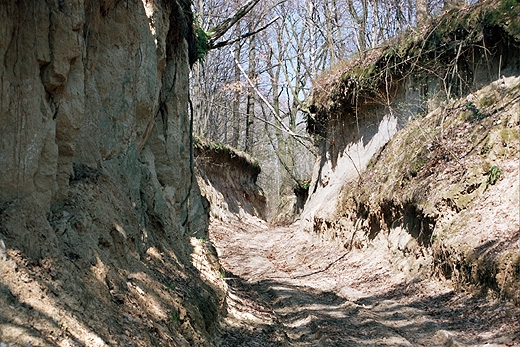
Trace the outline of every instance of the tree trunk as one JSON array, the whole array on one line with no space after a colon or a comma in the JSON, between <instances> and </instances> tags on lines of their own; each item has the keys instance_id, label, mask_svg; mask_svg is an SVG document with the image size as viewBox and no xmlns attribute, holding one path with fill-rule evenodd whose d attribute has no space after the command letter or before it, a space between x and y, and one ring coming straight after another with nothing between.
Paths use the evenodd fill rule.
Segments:
<instances>
[{"instance_id":1,"label":"tree trunk","mask_svg":"<svg viewBox=\"0 0 520 347\"><path fill-rule=\"evenodd\" d=\"M315 79L317 75L317 68L316 53L317 49L316 34L316 25L315 20L317 15L314 0L308 1L307 10L306 24L309 31L310 49L309 54L310 52L309 60L310 58L310 75L311 81Z\"/></svg>"},{"instance_id":2,"label":"tree trunk","mask_svg":"<svg viewBox=\"0 0 520 347\"><path fill-rule=\"evenodd\" d=\"M356 35L358 43L358 51L362 52L366 51L367 47L367 39L366 41L368 18L368 0L362 0L361 3L362 4L361 13L358 13L353 0L347 0L347 3L350 15L351 15L357 25L357 31Z\"/></svg>"},{"instance_id":3,"label":"tree trunk","mask_svg":"<svg viewBox=\"0 0 520 347\"><path fill-rule=\"evenodd\" d=\"M244 152L249 152L251 148L251 134L250 130L253 123L254 113L254 92L253 88L249 85L248 89L246 109L245 133L244 148ZM250 79L256 83L256 62L255 58L256 52L256 45L255 36L251 36L249 40L249 69L248 74ZM250 22L249 27L249 31L253 31L253 26Z\"/></svg>"},{"instance_id":4,"label":"tree trunk","mask_svg":"<svg viewBox=\"0 0 520 347\"><path fill-rule=\"evenodd\" d=\"M238 148L240 134L240 90L239 86L240 80L240 69L235 65L235 81L234 96L232 108L232 133L230 145L234 147ZM237 42L235 52L235 60L240 61L241 46L240 42ZM238 25L236 27L236 35L239 36L240 34L240 29Z\"/></svg>"},{"instance_id":5,"label":"tree trunk","mask_svg":"<svg viewBox=\"0 0 520 347\"><path fill-rule=\"evenodd\" d=\"M333 27L333 19L329 3L329 0L325 0L324 3L325 25L326 25L325 29L326 35L326 49L330 60L330 65L334 65L336 61L334 38L333 37L334 32Z\"/></svg>"},{"instance_id":6,"label":"tree trunk","mask_svg":"<svg viewBox=\"0 0 520 347\"><path fill-rule=\"evenodd\" d=\"M416 3L417 19L417 23L420 24L425 23L429 16L428 1L429 0L417 0Z\"/></svg>"}]
</instances>

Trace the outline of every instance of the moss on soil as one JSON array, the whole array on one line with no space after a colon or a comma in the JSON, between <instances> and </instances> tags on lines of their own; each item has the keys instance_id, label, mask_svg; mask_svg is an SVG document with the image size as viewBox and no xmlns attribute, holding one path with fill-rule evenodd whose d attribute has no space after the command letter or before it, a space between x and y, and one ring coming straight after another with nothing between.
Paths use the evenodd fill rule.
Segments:
<instances>
[{"instance_id":1,"label":"moss on soil","mask_svg":"<svg viewBox=\"0 0 520 347\"><path fill-rule=\"evenodd\" d=\"M378 48L367 52L363 56L351 58L323 76L314 85L315 93L313 103L319 114L328 113L336 109L341 109L341 104L360 105L377 97L381 90L386 90L387 85L411 75L420 83L420 80L432 74L431 71L444 71L448 67L463 61L471 61L476 52L481 50L488 35L500 35L505 45L520 45L520 0L488 0L466 7L453 9L436 18L425 28L413 29L390 41ZM456 77L457 81L448 81L456 87L452 89L459 91L473 79L472 72L467 69L460 69ZM479 107L487 107L493 104L494 100L492 96L479 102ZM486 47L486 54L492 55L491 51ZM311 133L315 125L310 124Z\"/></svg>"},{"instance_id":2,"label":"moss on soil","mask_svg":"<svg viewBox=\"0 0 520 347\"><path fill-rule=\"evenodd\" d=\"M237 164L242 165L249 169L257 175L261 172L260 166L257 160L253 158L248 154L244 152L225 144L210 141L201 137L195 136L194 139L194 146L195 152L203 155L208 154L220 155L226 158L230 162Z\"/></svg>"}]
</instances>

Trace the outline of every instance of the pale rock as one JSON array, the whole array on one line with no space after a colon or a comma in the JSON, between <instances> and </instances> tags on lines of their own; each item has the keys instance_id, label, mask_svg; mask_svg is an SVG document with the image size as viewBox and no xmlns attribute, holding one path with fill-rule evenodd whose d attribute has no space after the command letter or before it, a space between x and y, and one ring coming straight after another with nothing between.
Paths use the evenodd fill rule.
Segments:
<instances>
[{"instance_id":1,"label":"pale rock","mask_svg":"<svg viewBox=\"0 0 520 347\"><path fill-rule=\"evenodd\" d=\"M0 240L0 260L5 261L7 258L7 256L6 247L4 242L1 238Z\"/></svg>"}]
</instances>

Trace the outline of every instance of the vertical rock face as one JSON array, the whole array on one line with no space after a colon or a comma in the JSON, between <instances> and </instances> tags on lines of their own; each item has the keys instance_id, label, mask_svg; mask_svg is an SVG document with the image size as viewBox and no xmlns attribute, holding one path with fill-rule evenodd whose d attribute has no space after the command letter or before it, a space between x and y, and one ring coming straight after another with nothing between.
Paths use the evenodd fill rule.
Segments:
<instances>
[{"instance_id":1,"label":"vertical rock face","mask_svg":"<svg viewBox=\"0 0 520 347\"><path fill-rule=\"evenodd\" d=\"M0 0L0 246L0 289L12 295L0 295L0 341L31 345L54 346L54 336L61 336L60 345L116 346L143 345L207 346L214 333L219 312L217 287L206 280L193 264L193 236L203 238L207 232L208 213L194 176L188 84L190 66L196 57L190 4L183 0L44 0L38 1ZM38 324L31 324L31 312L38 312Z\"/></svg>"},{"instance_id":2,"label":"vertical rock face","mask_svg":"<svg viewBox=\"0 0 520 347\"><path fill-rule=\"evenodd\" d=\"M145 225L151 214L172 233L183 233L190 227L196 232L204 229L205 219L197 217L198 225L191 225L190 217L198 214L198 190L192 176L187 86L191 56L189 43L194 39L191 28L192 12L176 1L144 0L119 1L115 0L30 1L0 0L0 168L0 197L1 229L10 243L19 244L30 256L44 256L46 246L55 236L48 222L50 211L66 203L71 194L70 182L92 175L102 175L119 183L128 193L138 219Z\"/></svg>"}]
</instances>

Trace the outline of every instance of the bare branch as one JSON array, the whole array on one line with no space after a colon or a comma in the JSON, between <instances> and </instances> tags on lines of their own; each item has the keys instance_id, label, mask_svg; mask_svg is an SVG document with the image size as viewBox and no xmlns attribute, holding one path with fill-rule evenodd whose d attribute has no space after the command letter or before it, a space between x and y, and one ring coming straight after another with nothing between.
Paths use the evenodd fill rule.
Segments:
<instances>
[{"instance_id":1,"label":"bare branch","mask_svg":"<svg viewBox=\"0 0 520 347\"><path fill-rule=\"evenodd\" d=\"M210 30L211 34L211 38L210 38L208 43L209 47L214 46L216 40L222 37L234 24L248 13L260 0L249 0L241 7L237 9L227 18L221 23L212 29Z\"/></svg>"},{"instance_id":2,"label":"bare branch","mask_svg":"<svg viewBox=\"0 0 520 347\"><path fill-rule=\"evenodd\" d=\"M277 20L281 17L277 15L277 17L270 21L269 23L262 27L254 31L250 32L247 33L233 39L226 40L215 43L209 47L210 51L212 49L220 48L234 43L242 39L244 39L257 34L258 33L266 29L267 28Z\"/></svg>"},{"instance_id":3,"label":"bare branch","mask_svg":"<svg viewBox=\"0 0 520 347\"><path fill-rule=\"evenodd\" d=\"M232 49L230 49L230 53L239 69L252 88L257 94L260 98L270 110L280 125L282 129L281 130L297 140L301 144L310 151L312 152L311 148L305 143L303 141L310 141L309 137L296 133L289 128L278 115L275 109L271 104L260 91L255 84L249 77L245 70L243 68L238 60L234 55Z\"/></svg>"}]
</instances>

